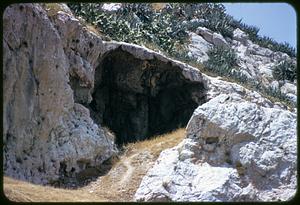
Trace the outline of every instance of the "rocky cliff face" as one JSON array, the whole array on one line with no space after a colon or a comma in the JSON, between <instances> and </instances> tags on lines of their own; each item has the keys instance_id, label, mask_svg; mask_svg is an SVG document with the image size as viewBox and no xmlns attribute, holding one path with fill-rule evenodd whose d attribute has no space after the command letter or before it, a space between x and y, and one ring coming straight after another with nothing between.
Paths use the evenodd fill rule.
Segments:
<instances>
[{"instance_id":1,"label":"rocky cliff face","mask_svg":"<svg viewBox=\"0 0 300 205\"><path fill-rule=\"evenodd\" d=\"M123 43L101 41L101 37L90 31L77 20L66 7L61 6L56 12L47 12L38 4L15 4L6 8L4 15L4 126L4 170L7 175L40 183L47 183L64 176L75 176L86 168L98 166L116 152L115 143L109 134L102 129L102 125L108 125L117 135L116 143L122 143L142 139L171 130L187 123L195 108L206 101L206 85L200 73L196 69L139 46Z\"/></svg>"},{"instance_id":2,"label":"rocky cliff face","mask_svg":"<svg viewBox=\"0 0 300 205\"><path fill-rule=\"evenodd\" d=\"M153 167L148 171L135 195L136 201L276 201L289 200L296 194L296 151L296 115L288 111L274 108L267 108L245 100L238 94L222 94L197 108L187 126L187 138L176 147L163 151Z\"/></svg>"},{"instance_id":3,"label":"rocky cliff face","mask_svg":"<svg viewBox=\"0 0 300 205\"><path fill-rule=\"evenodd\" d=\"M89 166L94 166L111 156L114 152L114 142L108 138L101 127L94 123L90 117L89 110L74 101L73 92L69 80L69 74L74 68L67 51L71 51L64 43L64 36L60 36L44 10L39 5L25 4L15 4L6 8L4 15L4 37L3 41L4 49L4 116L4 131L3 135L4 147L3 153L4 159L4 171L7 175L40 183L46 183L57 179L67 173L74 174Z\"/></svg>"},{"instance_id":4,"label":"rocky cliff face","mask_svg":"<svg viewBox=\"0 0 300 205\"><path fill-rule=\"evenodd\" d=\"M4 126L3 139L4 145L3 154L5 175L38 183L46 184L67 176L78 176L88 167L101 167L101 163L117 152L116 145L137 140L146 139L152 135L161 134L188 123L186 139L176 147L163 151L153 167L148 171L135 195L136 201L254 201L287 200L292 198L296 189L296 115L297 109L291 109L278 102L274 103L257 92L248 89L240 85L203 74L195 68L143 47L121 42L105 41L97 34L81 23L63 3L53 11L38 4L15 4L6 8L4 15L3 51L4 91L3 114ZM196 33L191 33L190 53L202 61L208 60L207 51L210 46L217 45L234 49L238 52L240 71L252 79L264 82L266 86L277 86L296 100L296 82L275 82L268 68L284 59L294 60L282 53L269 51L252 43L243 32L236 30L233 39L224 39L221 35L200 27ZM106 125L116 133L116 139L105 129Z\"/></svg>"}]
</instances>

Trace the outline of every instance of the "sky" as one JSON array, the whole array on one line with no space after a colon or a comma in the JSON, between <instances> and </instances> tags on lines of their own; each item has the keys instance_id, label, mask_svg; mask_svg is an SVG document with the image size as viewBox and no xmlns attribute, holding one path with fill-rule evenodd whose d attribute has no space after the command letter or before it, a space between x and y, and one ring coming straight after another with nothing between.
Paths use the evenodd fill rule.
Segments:
<instances>
[{"instance_id":1,"label":"sky","mask_svg":"<svg viewBox=\"0 0 300 205\"><path fill-rule=\"evenodd\" d=\"M242 18L244 23L255 26L260 28L259 35L264 35L272 38L278 42L288 42L291 46L296 47L297 36L296 33L296 13L293 7L286 3L222 3L226 8L227 13L233 17L238 20Z\"/></svg>"}]
</instances>

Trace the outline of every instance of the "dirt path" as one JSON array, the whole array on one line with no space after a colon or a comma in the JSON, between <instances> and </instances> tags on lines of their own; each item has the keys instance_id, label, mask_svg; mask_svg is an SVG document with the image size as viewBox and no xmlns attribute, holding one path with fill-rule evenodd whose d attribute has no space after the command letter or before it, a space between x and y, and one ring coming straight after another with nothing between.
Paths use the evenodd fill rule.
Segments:
<instances>
[{"instance_id":1,"label":"dirt path","mask_svg":"<svg viewBox=\"0 0 300 205\"><path fill-rule=\"evenodd\" d=\"M132 175L134 171L135 167L133 167L131 163L132 163L132 159L138 155L138 153L133 155L132 154L129 158L125 158L123 162L122 160L122 164L126 167L127 171L122 175L120 182L119 182L121 186L127 183L132 177Z\"/></svg>"},{"instance_id":2,"label":"dirt path","mask_svg":"<svg viewBox=\"0 0 300 205\"><path fill-rule=\"evenodd\" d=\"M83 191L97 195L102 196L106 196L109 200L114 201L133 201L133 197L135 192L143 177L151 166L153 162L153 157L150 152L146 151L141 152L128 154L121 157L119 161L113 167L107 175L98 178L98 179L82 189Z\"/></svg>"}]
</instances>

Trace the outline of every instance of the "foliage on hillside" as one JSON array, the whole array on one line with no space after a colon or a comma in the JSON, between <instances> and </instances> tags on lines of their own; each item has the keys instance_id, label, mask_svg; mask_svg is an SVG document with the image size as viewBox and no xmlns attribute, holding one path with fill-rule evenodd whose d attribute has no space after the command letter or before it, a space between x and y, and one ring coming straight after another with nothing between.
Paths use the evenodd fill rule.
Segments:
<instances>
[{"instance_id":1,"label":"foliage on hillside","mask_svg":"<svg viewBox=\"0 0 300 205\"><path fill-rule=\"evenodd\" d=\"M194 31L200 26L205 27L215 32L221 33L224 37L232 38L234 29L238 28L244 31L254 43L272 50L286 53L292 57L296 56L295 49L287 43L278 43L271 38L258 35L259 28L247 25L227 14L225 8L222 4L214 3L169 3L160 9L156 9L153 3L124 3L121 8L116 11L105 11L102 9L103 3L68 3L68 5L75 14L83 18L89 23L93 25L112 40L121 41L143 45L151 49L162 51L165 55L190 64L198 64L196 59L189 57L187 47L189 40L188 31ZM205 71L225 77L230 78L253 89L263 93L268 96L290 104L289 99L277 90L271 90L262 86L260 82L253 82L245 76L236 70L236 63L237 57L233 50L219 47L213 47L208 53L210 59L204 63ZM293 81L296 77L296 66L288 62L284 62L274 68L273 74L277 80L288 80Z\"/></svg>"},{"instance_id":2,"label":"foliage on hillside","mask_svg":"<svg viewBox=\"0 0 300 205\"><path fill-rule=\"evenodd\" d=\"M188 40L188 35L185 28L180 28L180 21L184 19L174 18L175 10L171 9L174 12L169 14L168 9L164 9L159 13L153 9L150 3L131 4L125 3L121 8L121 9L115 12L104 12L101 8L102 4L95 4L73 3L69 5L75 14L81 16L94 25L113 40L121 41L143 45L146 44L154 44L162 50L172 55L178 53L179 48Z\"/></svg>"},{"instance_id":3,"label":"foliage on hillside","mask_svg":"<svg viewBox=\"0 0 300 205\"><path fill-rule=\"evenodd\" d=\"M220 76L225 77L227 80L237 82L250 89L262 93L264 96L272 101L279 101L289 106L296 107L296 104L289 100L289 98L278 89L270 88L263 86L262 82L256 80L250 79L245 75L237 70L238 69L237 64L237 57L235 53L232 49L218 46L214 46L207 52L209 59L204 63L204 67L203 69L216 74ZM288 80L293 81L296 77L296 66L293 62L289 61L284 61L278 65L274 69L273 74L275 79L280 80Z\"/></svg>"},{"instance_id":4,"label":"foliage on hillside","mask_svg":"<svg viewBox=\"0 0 300 205\"><path fill-rule=\"evenodd\" d=\"M213 72L223 76L229 76L231 72L232 69L237 66L237 58L236 54L232 49L218 46L213 46L208 52L209 59L205 62L204 63L205 68Z\"/></svg>"},{"instance_id":5,"label":"foliage on hillside","mask_svg":"<svg viewBox=\"0 0 300 205\"><path fill-rule=\"evenodd\" d=\"M187 33L188 30L192 31L198 27L203 26L221 34L225 37L232 37L234 29L239 28L247 33L252 41L263 47L276 51L280 51L286 53L292 57L296 57L295 49L287 43L279 43L267 36L258 36L259 28L244 24L241 20L237 20L226 13L226 9L222 4L214 3L169 3L160 10L154 9L152 3L124 3L120 9L114 12L103 12L102 3L97 4L93 3L69 3L68 5L76 15L83 17L90 23L95 25L114 40L122 41L141 44L145 41L154 43L159 46L165 51L169 53L174 53L179 45L186 41L188 36Z\"/></svg>"},{"instance_id":6,"label":"foliage on hillside","mask_svg":"<svg viewBox=\"0 0 300 205\"><path fill-rule=\"evenodd\" d=\"M297 72L296 66L294 62L287 60L285 60L281 62L281 63L274 67L273 71L273 75L275 79L280 80L285 80L294 81L296 78L296 70Z\"/></svg>"},{"instance_id":7,"label":"foliage on hillside","mask_svg":"<svg viewBox=\"0 0 300 205\"><path fill-rule=\"evenodd\" d=\"M293 47L288 43L287 42L281 43L276 42L275 40L271 38L266 36L262 36L258 35L259 29L258 27L249 25L246 24L241 22L241 20L238 21L234 19L230 16L228 14L228 18L231 18L230 25L234 28L238 28L247 33L251 41L252 41L262 47L268 48L273 51L279 51L287 54L291 57L296 57L296 52L294 47Z\"/></svg>"}]
</instances>

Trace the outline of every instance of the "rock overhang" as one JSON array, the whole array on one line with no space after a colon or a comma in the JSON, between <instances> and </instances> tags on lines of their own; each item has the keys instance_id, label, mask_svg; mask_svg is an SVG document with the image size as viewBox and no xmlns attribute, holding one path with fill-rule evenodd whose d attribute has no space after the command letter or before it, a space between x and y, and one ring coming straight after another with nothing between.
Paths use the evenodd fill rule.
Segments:
<instances>
[{"instance_id":1,"label":"rock overhang","mask_svg":"<svg viewBox=\"0 0 300 205\"><path fill-rule=\"evenodd\" d=\"M186 125L195 108L206 101L206 94L207 86L199 70L188 65L171 59L159 53L150 50L141 46L120 42L104 42L105 50L99 58L98 65L95 70L95 80L93 89L90 91L93 99L89 104L93 119L100 124L104 123L116 133L118 143L127 142L144 139L156 134L161 134ZM120 135L124 136L120 140Z\"/></svg>"}]
</instances>

